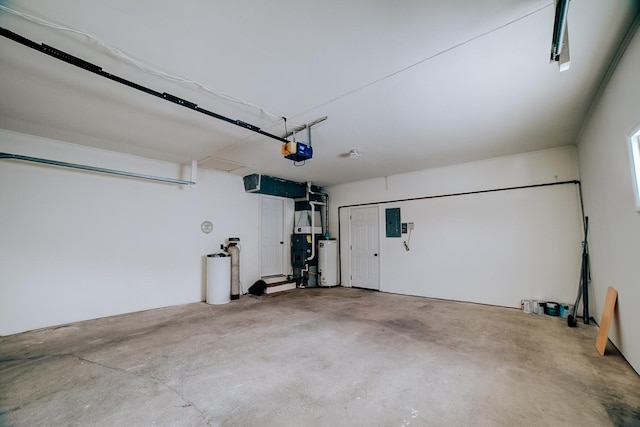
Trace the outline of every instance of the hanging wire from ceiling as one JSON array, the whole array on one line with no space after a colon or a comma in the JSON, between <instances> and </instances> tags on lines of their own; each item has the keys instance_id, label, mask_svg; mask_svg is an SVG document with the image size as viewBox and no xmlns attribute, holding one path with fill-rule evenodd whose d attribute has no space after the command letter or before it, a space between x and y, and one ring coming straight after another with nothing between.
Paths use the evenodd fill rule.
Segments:
<instances>
[{"instance_id":1,"label":"hanging wire from ceiling","mask_svg":"<svg viewBox=\"0 0 640 427\"><path fill-rule=\"evenodd\" d=\"M215 91L200 83L178 76L173 75L144 64L118 49L107 44L91 34L47 21L43 19L25 13L19 12L0 4L0 9L21 17L37 24L81 35L110 52L115 56L128 62L146 72L173 81L193 85L204 91L222 99L258 109L262 113L278 120L282 120L284 116L271 113L262 107L230 95ZM314 106L293 117L297 117L322 107L386 80L465 45L511 25L550 7L554 6L555 2L551 2L498 26L463 41L377 79L362 85Z\"/></svg>"},{"instance_id":2,"label":"hanging wire from ceiling","mask_svg":"<svg viewBox=\"0 0 640 427\"><path fill-rule=\"evenodd\" d=\"M0 9L20 17L36 24L62 31L69 32L85 37L95 44L108 51L114 56L131 64L143 71L156 76L175 82L182 83L194 86L201 90L224 100L236 103L257 109L263 114L271 117L280 121L283 116L272 113L260 106L230 95L216 91L198 82L168 73L146 64L141 61L106 43L95 36L88 33L48 21L44 19L15 10L0 4Z\"/></svg>"},{"instance_id":3,"label":"hanging wire from ceiling","mask_svg":"<svg viewBox=\"0 0 640 427\"><path fill-rule=\"evenodd\" d=\"M555 2L551 2L533 10L531 10L518 17L498 26L444 49L429 56L402 68L381 77L377 79L364 84L344 93L336 96L329 100L316 105L297 115L298 117L316 109L320 108L372 86L382 82L397 75L405 72L417 66L434 59L447 53L502 29L538 13L550 7L554 6Z\"/></svg>"}]
</instances>

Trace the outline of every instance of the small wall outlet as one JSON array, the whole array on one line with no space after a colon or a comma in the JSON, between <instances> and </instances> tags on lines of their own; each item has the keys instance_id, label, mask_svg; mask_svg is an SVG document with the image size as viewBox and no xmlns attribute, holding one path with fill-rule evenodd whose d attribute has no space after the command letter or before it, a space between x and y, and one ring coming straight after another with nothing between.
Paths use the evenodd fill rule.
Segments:
<instances>
[{"instance_id":1,"label":"small wall outlet","mask_svg":"<svg viewBox=\"0 0 640 427\"><path fill-rule=\"evenodd\" d=\"M409 222L408 225L408 229L411 230L415 229L415 224L413 222Z\"/></svg>"}]
</instances>

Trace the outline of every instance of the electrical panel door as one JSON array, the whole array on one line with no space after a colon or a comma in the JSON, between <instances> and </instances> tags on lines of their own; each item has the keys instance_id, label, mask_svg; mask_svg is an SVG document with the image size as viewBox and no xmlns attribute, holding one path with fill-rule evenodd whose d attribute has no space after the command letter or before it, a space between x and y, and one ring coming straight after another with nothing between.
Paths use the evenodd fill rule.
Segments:
<instances>
[{"instance_id":1,"label":"electrical panel door","mask_svg":"<svg viewBox=\"0 0 640 427\"><path fill-rule=\"evenodd\" d=\"M401 237L401 223L400 208L389 208L385 210L386 233L386 237Z\"/></svg>"}]
</instances>

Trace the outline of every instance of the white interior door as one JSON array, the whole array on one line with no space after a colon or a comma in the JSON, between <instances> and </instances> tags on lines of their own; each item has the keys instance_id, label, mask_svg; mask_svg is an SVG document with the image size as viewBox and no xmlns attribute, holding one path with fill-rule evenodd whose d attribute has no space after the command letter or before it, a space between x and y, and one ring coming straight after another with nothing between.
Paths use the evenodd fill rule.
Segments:
<instances>
[{"instance_id":1,"label":"white interior door","mask_svg":"<svg viewBox=\"0 0 640 427\"><path fill-rule=\"evenodd\" d=\"M284 240L284 200L277 198L262 196L261 199L261 276L263 277L284 274L284 251L286 246Z\"/></svg>"},{"instance_id":2,"label":"white interior door","mask_svg":"<svg viewBox=\"0 0 640 427\"><path fill-rule=\"evenodd\" d=\"M350 215L350 272L351 286L380 290L379 277L379 219L378 206L370 207L352 208Z\"/></svg>"}]
</instances>

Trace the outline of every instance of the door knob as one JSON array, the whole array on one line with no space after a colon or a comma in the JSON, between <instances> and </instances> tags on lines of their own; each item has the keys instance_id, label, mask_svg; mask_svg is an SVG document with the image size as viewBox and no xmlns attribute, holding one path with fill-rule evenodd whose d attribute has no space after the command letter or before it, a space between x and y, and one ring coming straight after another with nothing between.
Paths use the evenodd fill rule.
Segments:
<instances>
[{"instance_id":1,"label":"door knob","mask_svg":"<svg viewBox=\"0 0 640 427\"><path fill-rule=\"evenodd\" d=\"M374 256L376 257L379 255L376 253L374 253Z\"/></svg>"}]
</instances>

